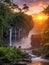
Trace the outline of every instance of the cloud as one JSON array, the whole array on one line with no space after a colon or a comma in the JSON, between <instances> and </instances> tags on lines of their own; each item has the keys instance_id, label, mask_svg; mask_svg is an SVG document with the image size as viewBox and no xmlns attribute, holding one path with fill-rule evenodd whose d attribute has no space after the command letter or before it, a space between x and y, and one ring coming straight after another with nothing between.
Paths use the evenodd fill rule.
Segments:
<instances>
[{"instance_id":1,"label":"cloud","mask_svg":"<svg viewBox=\"0 0 49 65\"><path fill-rule=\"evenodd\" d=\"M25 2L29 7L30 8L28 13L31 14L42 11L42 10L48 6L49 2L49 0L13 0L15 4L18 4L21 8Z\"/></svg>"},{"instance_id":2,"label":"cloud","mask_svg":"<svg viewBox=\"0 0 49 65\"><path fill-rule=\"evenodd\" d=\"M27 4L31 3L35 4L40 2L43 3L48 3L49 5L49 0L14 0L12 1L16 4L22 4L26 3Z\"/></svg>"}]
</instances>

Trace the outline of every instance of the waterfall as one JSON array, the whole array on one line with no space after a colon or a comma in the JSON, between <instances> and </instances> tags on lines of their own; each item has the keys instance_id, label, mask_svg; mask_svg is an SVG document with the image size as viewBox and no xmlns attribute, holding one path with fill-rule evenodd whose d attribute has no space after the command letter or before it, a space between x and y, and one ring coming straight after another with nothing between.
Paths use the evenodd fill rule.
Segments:
<instances>
[{"instance_id":1,"label":"waterfall","mask_svg":"<svg viewBox=\"0 0 49 65\"><path fill-rule=\"evenodd\" d=\"M16 28L15 30L15 42L16 40L16 36L17 38L16 32L17 34Z\"/></svg>"},{"instance_id":2,"label":"waterfall","mask_svg":"<svg viewBox=\"0 0 49 65\"><path fill-rule=\"evenodd\" d=\"M24 37L19 41L14 42L13 45L14 46L18 47L21 46L21 48L31 48L31 43L30 45L31 41L31 35L33 34L31 29L28 35L29 36Z\"/></svg>"},{"instance_id":3,"label":"waterfall","mask_svg":"<svg viewBox=\"0 0 49 65\"><path fill-rule=\"evenodd\" d=\"M20 34L21 30L22 29L19 29L18 36L19 40L20 38L21 32Z\"/></svg>"},{"instance_id":4,"label":"waterfall","mask_svg":"<svg viewBox=\"0 0 49 65\"><path fill-rule=\"evenodd\" d=\"M10 34L9 38L10 36L9 41L10 41L9 44L10 42L9 46L12 46L12 28L10 28Z\"/></svg>"}]
</instances>

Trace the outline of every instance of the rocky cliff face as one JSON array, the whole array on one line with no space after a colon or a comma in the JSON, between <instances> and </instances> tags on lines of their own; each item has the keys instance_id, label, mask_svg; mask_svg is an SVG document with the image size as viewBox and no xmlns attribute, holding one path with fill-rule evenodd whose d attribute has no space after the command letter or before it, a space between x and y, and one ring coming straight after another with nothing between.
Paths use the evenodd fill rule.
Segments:
<instances>
[{"instance_id":1,"label":"rocky cliff face","mask_svg":"<svg viewBox=\"0 0 49 65\"><path fill-rule=\"evenodd\" d=\"M41 46L42 41L42 37L38 34L34 35L32 35L31 40L31 42L32 48L40 48Z\"/></svg>"}]
</instances>

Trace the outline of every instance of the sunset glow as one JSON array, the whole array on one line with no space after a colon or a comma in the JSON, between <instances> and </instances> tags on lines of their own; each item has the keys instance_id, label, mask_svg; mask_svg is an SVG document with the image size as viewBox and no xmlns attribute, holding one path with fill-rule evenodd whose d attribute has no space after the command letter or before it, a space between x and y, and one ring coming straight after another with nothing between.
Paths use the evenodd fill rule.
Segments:
<instances>
[{"instance_id":1,"label":"sunset glow","mask_svg":"<svg viewBox=\"0 0 49 65\"><path fill-rule=\"evenodd\" d=\"M47 15L43 14L39 14L37 17L37 18L39 21L46 20L47 19Z\"/></svg>"},{"instance_id":2,"label":"sunset glow","mask_svg":"<svg viewBox=\"0 0 49 65\"><path fill-rule=\"evenodd\" d=\"M39 13L45 9L48 5L49 4L42 1L38 2L32 3L34 2L30 3L28 3L29 9L30 10L26 13L30 15Z\"/></svg>"},{"instance_id":3,"label":"sunset glow","mask_svg":"<svg viewBox=\"0 0 49 65\"><path fill-rule=\"evenodd\" d=\"M42 13L40 14L38 14L33 17L33 20L39 22L37 23L42 22L43 22L47 20L48 18L48 16L46 14Z\"/></svg>"}]
</instances>

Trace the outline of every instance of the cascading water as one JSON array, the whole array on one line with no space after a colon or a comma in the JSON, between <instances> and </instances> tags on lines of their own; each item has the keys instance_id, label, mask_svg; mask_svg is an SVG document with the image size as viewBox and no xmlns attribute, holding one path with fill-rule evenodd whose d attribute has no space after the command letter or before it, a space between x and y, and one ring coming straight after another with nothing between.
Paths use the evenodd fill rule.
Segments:
<instances>
[{"instance_id":1,"label":"cascading water","mask_svg":"<svg viewBox=\"0 0 49 65\"><path fill-rule=\"evenodd\" d=\"M27 49L25 48L30 48L31 46L30 42L31 44L31 35L33 34L32 31L33 30L31 30L28 35L27 37L23 37L20 41L14 43L13 46L19 47L20 45L21 47L21 48L25 49L23 48Z\"/></svg>"},{"instance_id":2,"label":"cascading water","mask_svg":"<svg viewBox=\"0 0 49 65\"><path fill-rule=\"evenodd\" d=\"M10 43L9 46L12 46L12 28L10 28L9 32L10 30L9 42Z\"/></svg>"}]
</instances>

